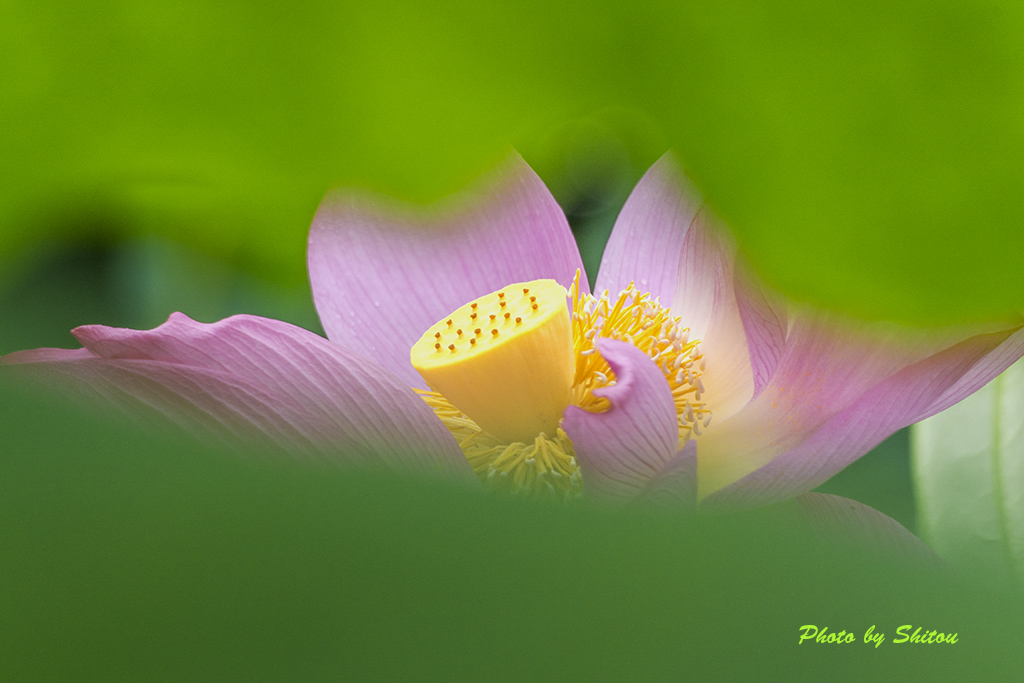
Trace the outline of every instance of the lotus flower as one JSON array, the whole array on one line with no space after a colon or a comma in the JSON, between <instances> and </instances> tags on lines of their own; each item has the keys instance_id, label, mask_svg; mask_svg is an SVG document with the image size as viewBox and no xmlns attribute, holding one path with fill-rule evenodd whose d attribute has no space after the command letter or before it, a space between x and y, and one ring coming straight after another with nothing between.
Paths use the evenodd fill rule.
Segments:
<instances>
[{"instance_id":1,"label":"lotus flower","mask_svg":"<svg viewBox=\"0 0 1024 683\"><path fill-rule=\"evenodd\" d=\"M882 325L853 324L837 316L785 305L751 275L708 209L669 156L662 159L640 181L617 219L592 293L565 216L538 177L516 156L466 202L439 208L429 216L348 192L329 194L319 209L310 233L308 262L314 300L328 339L279 321L243 315L204 325L177 313L155 330L137 331L93 325L74 329L81 350L40 349L7 355L2 362L58 375L115 403L153 410L228 438L349 463L480 482L510 492L626 500L667 498L689 506L744 508L782 500L808 492L897 430L946 408L981 387L1024 354L1024 334L1019 323L983 330L908 331ZM837 508L822 497L804 507Z\"/></svg>"}]
</instances>

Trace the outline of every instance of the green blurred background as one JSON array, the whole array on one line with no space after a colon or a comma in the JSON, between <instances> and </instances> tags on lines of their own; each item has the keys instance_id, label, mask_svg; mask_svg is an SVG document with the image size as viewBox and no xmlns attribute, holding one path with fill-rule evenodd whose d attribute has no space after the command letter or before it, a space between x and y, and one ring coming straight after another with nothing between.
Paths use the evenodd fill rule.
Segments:
<instances>
[{"instance_id":1,"label":"green blurred background","mask_svg":"<svg viewBox=\"0 0 1024 683\"><path fill-rule=\"evenodd\" d=\"M81 1L0 3L2 94L0 102L0 258L9 263L21 249L49 237L158 235L216 255L287 286L303 285L303 240L312 213L328 185L353 182L417 200L431 200L462 186L516 147L564 199L579 175L563 164L581 145L613 168L626 157L628 181L673 146L765 277L792 296L867 316L924 323L992 317L1024 308L1021 183L1024 178L1024 7L1011 0L878 2L749 2L545 3L529 1L512 4L300 1L284 4L188 1L150 3ZM587 167L585 183L622 180Z\"/></svg>"},{"instance_id":2,"label":"green blurred background","mask_svg":"<svg viewBox=\"0 0 1024 683\"><path fill-rule=\"evenodd\" d=\"M518 3L513 6L411 3L3 2L0 12L0 354L37 346L75 346L68 330L85 322L152 328L177 309L205 322L242 312L281 318L320 332L305 273L305 234L322 193L335 184L358 184L416 202L429 202L464 186L516 148L540 174L568 214L592 278L617 210L647 166L672 147L765 279L792 297L865 317L919 325L1006 317L1024 308L1024 53L1024 9L1014 2L660 3ZM994 586L964 598L963 586L824 550L748 516L733 522L521 508L459 492L234 460L186 441L132 431L0 384L0 678L7 680L226 680L241 670L248 680L336 679L339 671L359 678L624 680L634 666L644 679L753 674L781 666L787 679L906 674L1001 680L1018 665L1019 599ZM955 653L815 652L794 649L798 625L818 622L862 632L876 619L894 625L930 619L973 634ZM873 506L915 530L906 433L901 432L821 488Z\"/></svg>"}]
</instances>

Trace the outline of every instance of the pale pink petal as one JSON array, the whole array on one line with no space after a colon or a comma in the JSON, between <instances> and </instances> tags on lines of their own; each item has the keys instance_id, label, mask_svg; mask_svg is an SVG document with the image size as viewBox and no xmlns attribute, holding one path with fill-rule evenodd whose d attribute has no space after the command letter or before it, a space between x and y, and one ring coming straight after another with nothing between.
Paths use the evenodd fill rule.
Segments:
<instances>
[{"instance_id":1,"label":"pale pink petal","mask_svg":"<svg viewBox=\"0 0 1024 683\"><path fill-rule=\"evenodd\" d=\"M83 391L131 409L145 407L166 415L184 427L201 429L232 441L263 448L276 447L293 453L315 455L345 463L470 478L469 466L454 440L421 399L379 365L342 348L313 333L279 321L251 316L237 316L212 324L199 323L177 312L163 325L147 332L93 325L77 328L73 333L85 348L76 350L41 349L16 353L0 359L4 365L22 365L29 373L63 377Z\"/></svg>"},{"instance_id":2,"label":"pale pink petal","mask_svg":"<svg viewBox=\"0 0 1024 683\"><path fill-rule=\"evenodd\" d=\"M785 409L774 409L774 422L741 423L745 410L732 419L738 422L734 430L722 424L719 439L699 442L701 496L708 507L746 508L782 500L814 488L898 430L933 413L938 397L962 399L976 388L977 381L993 378L1024 353L1024 330L1013 330L975 336L895 371L865 389L857 377L822 378L824 390L813 392L809 386L797 387ZM865 375L874 376L885 363L878 359L864 366ZM818 408L828 418L820 421L813 416ZM729 431L737 431L743 438L729 438ZM763 465L747 472L751 462ZM727 460L737 469L728 472ZM852 391L861 391L859 396L850 397ZM704 477L713 478L708 485Z\"/></svg>"},{"instance_id":3,"label":"pale pink petal","mask_svg":"<svg viewBox=\"0 0 1024 683\"><path fill-rule=\"evenodd\" d=\"M746 335L754 386L751 399L756 398L766 387L776 371L785 349L789 323L785 303L774 293L763 286L753 273L737 264L737 271L734 283L738 308Z\"/></svg>"},{"instance_id":4,"label":"pale pink petal","mask_svg":"<svg viewBox=\"0 0 1024 683\"><path fill-rule=\"evenodd\" d=\"M975 365L930 405L927 410L915 417L913 422L919 422L946 409L980 389L1024 355L1024 327L1013 333L1005 342Z\"/></svg>"},{"instance_id":5,"label":"pale pink petal","mask_svg":"<svg viewBox=\"0 0 1024 683\"><path fill-rule=\"evenodd\" d=\"M488 182L486 188L428 214L387 203L381 199L340 192L329 194L318 209L309 238L309 268L315 304L329 339L380 363L409 386L426 387L409 362L409 349L427 328L466 302L510 284L549 277L568 287L583 264L564 214L543 183L521 158L515 156ZM580 279L586 289L586 273Z\"/></svg>"},{"instance_id":6,"label":"pale pink petal","mask_svg":"<svg viewBox=\"0 0 1024 683\"><path fill-rule=\"evenodd\" d=\"M644 353L631 344L613 339L598 339L598 350L616 375L616 385L594 390L595 395L607 397L612 407L604 413L592 413L571 405L565 412L562 427L573 443L582 474L585 495L622 499L633 499L650 492L652 496L660 498L668 494L685 500L688 490L692 496L692 450L677 453L678 433L675 409L668 383L658 366Z\"/></svg>"},{"instance_id":7,"label":"pale pink petal","mask_svg":"<svg viewBox=\"0 0 1024 683\"><path fill-rule=\"evenodd\" d=\"M854 323L836 315L803 310L794 317L783 351L775 362L775 369L763 390L741 410L724 419L716 412L716 405L708 401L713 417L712 424L701 438L699 446L700 494L702 498L746 475L794 447L877 384L894 373L958 341L956 334L912 333L893 325Z\"/></svg>"},{"instance_id":8,"label":"pale pink petal","mask_svg":"<svg viewBox=\"0 0 1024 683\"><path fill-rule=\"evenodd\" d=\"M697 502L697 444L695 440L690 440L678 452L659 472L657 476L651 479L638 498L646 503L678 509L695 509Z\"/></svg>"},{"instance_id":9,"label":"pale pink petal","mask_svg":"<svg viewBox=\"0 0 1024 683\"><path fill-rule=\"evenodd\" d=\"M931 548L900 524L883 513L856 501L830 494L807 493L795 498L801 510L811 525L812 529L824 538L847 545L856 550L864 551L889 558L900 557L939 566L941 561Z\"/></svg>"},{"instance_id":10,"label":"pale pink petal","mask_svg":"<svg viewBox=\"0 0 1024 683\"><path fill-rule=\"evenodd\" d=\"M684 241L683 258L671 309L691 331L691 338L701 339L700 349L706 363L702 376L704 401L710 406L715 420L724 420L748 403L754 394L754 373L745 321L742 317L736 289L733 250L725 241L723 232L713 225L709 210L704 209L698 215ZM775 329L769 327L755 330L759 336ZM752 321L761 319L752 316Z\"/></svg>"},{"instance_id":11,"label":"pale pink petal","mask_svg":"<svg viewBox=\"0 0 1024 683\"><path fill-rule=\"evenodd\" d=\"M705 398L717 420L725 419L748 402L765 385L783 348L787 328L784 310L746 273L739 273L735 261L735 250L695 189L685 179L672 157L667 154L646 173L621 211L605 251L597 281L597 289L617 292L633 281L642 290L651 292L689 327L691 338L700 339L707 366L703 376Z\"/></svg>"},{"instance_id":12,"label":"pale pink petal","mask_svg":"<svg viewBox=\"0 0 1024 683\"><path fill-rule=\"evenodd\" d=\"M700 254L689 256L683 254L685 240L704 202L698 191L686 181L673 158L667 154L649 169L631 193L619 214L605 248L596 282L597 291L609 290L614 293L634 282L639 288L668 303L675 299L682 260L699 258ZM709 317L711 301L699 302L703 318Z\"/></svg>"}]
</instances>

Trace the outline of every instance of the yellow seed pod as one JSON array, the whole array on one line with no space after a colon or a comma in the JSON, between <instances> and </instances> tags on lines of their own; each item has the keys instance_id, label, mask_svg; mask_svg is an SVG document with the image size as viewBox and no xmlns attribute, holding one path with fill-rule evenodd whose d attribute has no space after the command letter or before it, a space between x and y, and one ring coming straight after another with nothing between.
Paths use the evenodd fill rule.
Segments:
<instances>
[{"instance_id":1,"label":"yellow seed pod","mask_svg":"<svg viewBox=\"0 0 1024 683\"><path fill-rule=\"evenodd\" d=\"M511 285L467 303L428 329L411 349L411 363L432 389L439 393L487 432L508 441L530 443L540 432L554 436L565 407L570 403L575 367L572 331L565 288L553 280L545 279Z\"/></svg>"}]
</instances>

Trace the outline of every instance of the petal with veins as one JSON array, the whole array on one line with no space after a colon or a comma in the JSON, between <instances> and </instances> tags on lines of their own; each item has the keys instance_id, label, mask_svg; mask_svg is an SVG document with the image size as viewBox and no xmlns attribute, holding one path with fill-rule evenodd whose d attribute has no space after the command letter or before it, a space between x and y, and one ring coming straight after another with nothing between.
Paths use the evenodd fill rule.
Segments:
<instances>
[{"instance_id":1,"label":"petal with veins","mask_svg":"<svg viewBox=\"0 0 1024 683\"><path fill-rule=\"evenodd\" d=\"M716 421L724 420L747 403L766 382L786 338L785 316L777 302L736 266L734 247L725 237L697 191L687 181L671 156L667 154L646 173L624 206L609 239L597 281L597 290L619 291L634 280L640 289L662 299L690 330L690 337L699 339L707 362L703 378L707 403L712 406Z\"/></svg>"},{"instance_id":2,"label":"petal with veins","mask_svg":"<svg viewBox=\"0 0 1024 683\"><path fill-rule=\"evenodd\" d=\"M315 304L329 339L372 358L409 386L427 388L410 363L409 350L423 332L445 315L477 297L513 283L550 278L568 288L582 261L564 214L541 180L517 155L489 183L488 191L471 193L472 203L456 204L436 211L433 217L346 192L329 194L315 216L309 239L308 263Z\"/></svg>"},{"instance_id":3,"label":"petal with veins","mask_svg":"<svg viewBox=\"0 0 1024 683\"><path fill-rule=\"evenodd\" d=\"M454 440L421 399L381 367L350 352L309 331L279 321L251 316L235 316L213 324L199 323L178 312L154 330L139 331L94 325L77 328L73 333L85 348L74 350L44 349L14 353L0 359L4 365L20 365L29 373L50 373L69 381L88 394L101 396L130 409L146 405L188 428L198 427L234 442L263 447L271 443L289 452L318 456L357 465L470 478L470 469Z\"/></svg>"},{"instance_id":4,"label":"petal with veins","mask_svg":"<svg viewBox=\"0 0 1024 683\"><path fill-rule=\"evenodd\" d=\"M848 380L845 384L860 386L860 396L845 396L847 388L838 383L834 391L823 391L810 401L787 404L786 410L774 410L769 423L762 415L759 422L747 422L742 412L732 419L745 421L732 431L723 426L723 434L734 431L742 438L701 441L700 492L704 505L742 508L776 502L816 487L896 431L934 412L938 400L961 399L974 390L976 382L992 380L1006 366L990 359L1006 357L1008 363L1024 353L1024 329L977 335L895 371L868 387ZM829 418L811 423L805 422L818 406L829 407ZM777 426L780 434L772 438L772 429ZM814 396L805 391L796 394Z\"/></svg>"},{"instance_id":5,"label":"petal with veins","mask_svg":"<svg viewBox=\"0 0 1024 683\"><path fill-rule=\"evenodd\" d=\"M684 499L688 487L692 487L692 470L687 472L689 452L677 456L678 432L676 413L670 389L661 370L646 354L627 342L603 338L597 341L598 350L615 373L616 385L593 390L595 394L607 398L612 406L604 413L592 413L572 405L565 410L562 427L572 441L583 476L584 494L623 499L636 498L655 486L659 496L669 493ZM663 477L667 478L655 485Z\"/></svg>"}]
</instances>

